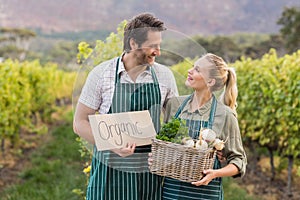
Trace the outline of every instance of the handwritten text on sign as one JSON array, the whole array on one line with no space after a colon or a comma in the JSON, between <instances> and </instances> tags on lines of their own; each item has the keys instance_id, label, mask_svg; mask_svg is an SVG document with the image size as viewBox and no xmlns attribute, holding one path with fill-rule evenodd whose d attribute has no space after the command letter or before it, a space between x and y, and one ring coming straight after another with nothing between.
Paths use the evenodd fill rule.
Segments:
<instances>
[{"instance_id":1,"label":"handwritten text on sign","mask_svg":"<svg viewBox=\"0 0 300 200\"><path fill-rule=\"evenodd\" d=\"M149 111L138 111L134 112L128 112L112 114L105 114L89 115L89 119L91 126L96 145L98 150L105 150L124 147L129 143L136 143L137 146L151 144L151 139L155 137L156 133L150 116Z\"/></svg>"}]
</instances>

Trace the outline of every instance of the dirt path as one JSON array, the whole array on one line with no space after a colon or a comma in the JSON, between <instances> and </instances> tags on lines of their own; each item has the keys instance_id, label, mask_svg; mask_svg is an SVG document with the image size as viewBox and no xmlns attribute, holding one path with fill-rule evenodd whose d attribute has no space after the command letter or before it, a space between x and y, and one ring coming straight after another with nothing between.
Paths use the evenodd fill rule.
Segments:
<instances>
[{"instance_id":1,"label":"dirt path","mask_svg":"<svg viewBox=\"0 0 300 200\"><path fill-rule=\"evenodd\" d=\"M300 190L299 192L300 184L300 177L293 177L293 183L292 192L293 196L287 196L287 183L286 185L287 177L287 173L284 171L279 174L277 174L275 180L271 181L268 173L270 170L268 166L268 161L267 157L260 162L260 167L257 167L256 171L247 170L247 173L243 179L238 180L239 185L240 185L247 190L249 194L253 194L258 196L262 198L262 200L300 200Z\"/></svg>"},{"instance_id":2,"label":"dirt path","mask_svg":"<svg viewBox=\"0 0 300 200\"><path fill-rule=\"evenodd\" d=\"M5 188L11 185L16 184L21 182L21 179L18 177L20 172L24 169L30 167L31 163L30 162L30 156L38 147L43 141L43 143L51 138L51 134L45 134L41 135L26 133L20 134L21 139L17 147L18 148L11 148L11 144L6 141L5 146L4 152L0 152L0 192Z\"/></svg>"}]
</instances>

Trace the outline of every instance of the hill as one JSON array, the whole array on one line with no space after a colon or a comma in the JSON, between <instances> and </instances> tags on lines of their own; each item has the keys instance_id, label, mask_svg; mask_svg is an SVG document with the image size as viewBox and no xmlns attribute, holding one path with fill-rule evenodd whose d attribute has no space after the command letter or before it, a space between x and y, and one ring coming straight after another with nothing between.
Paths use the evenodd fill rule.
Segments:
<instances>
[{"instance_id":1,"label":"hill","mask_svg":"<svg viewBox=\"0 0 300 200\"><path fill-rule=\"evenodd\" d=\"M114 31L117 25L124 19L128 19L141 12L151 12L164 21L169 28L176 30L189 35L194 34L230 34L236 32L276 33L281 28L276 25L276 21L280 16L284 6L300 6L299 0L286 0L282 1L278 0L239 0L241 1L233 0L164 0L125 0L121 1L117 0L87 0L83 1L79 0L38 0L28 0L24 1L16 0L0 0L0 27L9 27L28 28L41 31L46 33L61 32L78 32L88 30L101 30Z\"/></svg>"}]
</instances>

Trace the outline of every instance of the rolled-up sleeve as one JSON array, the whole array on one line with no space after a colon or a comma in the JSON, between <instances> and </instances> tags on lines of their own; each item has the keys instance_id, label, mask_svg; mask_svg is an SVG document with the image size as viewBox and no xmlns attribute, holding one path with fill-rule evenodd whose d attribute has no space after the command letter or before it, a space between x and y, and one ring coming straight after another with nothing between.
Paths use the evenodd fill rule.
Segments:
<instances>
[{"instance_id":1,"label":"rolled-up sleeve","mask_svg":"<svg viewBox=\"0 0 300 200\"><path fill-rule=\"evenodd\" d=\"M225 144L225 154L227 161L228 165L230 163L235 165L238 169L239 170L239 174L238 174L233 177L242 177L245 175L246 171L247 159L245 151L243 147L243 145L239 128L237 119L234 114L234 113L229 112L226 116L224 127L223 137L227 140Z\"/></svg>"},{"instance_id":2,"label":"rolled-up sleeve","mask_svg":"<svg viewBox=\"0 0 300 200\"><path fill-rule=\"evenodd\" d=\"M101 79L101 73L97 73L97 69L99 68L94 68L89 74L84 85L82 89L81 94L79 98L79 102L82 103L88 107L94 109L94 110L98 110L99 106L101 103L101 94L100 90L99 83Z\"/></svg>"}]
</instances>

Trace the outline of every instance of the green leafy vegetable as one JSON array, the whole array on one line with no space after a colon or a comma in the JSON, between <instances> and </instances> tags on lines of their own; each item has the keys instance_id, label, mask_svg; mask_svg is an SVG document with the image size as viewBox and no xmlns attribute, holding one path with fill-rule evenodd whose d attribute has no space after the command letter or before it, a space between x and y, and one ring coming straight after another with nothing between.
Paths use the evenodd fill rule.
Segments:
<instances>
[{"instance_id":1,"label":"green leafy vegetable","mask_svg":"<svg viewBox=\"0 0 300 200\"><path fill-rule=\"evenodd\" d=\"M181 119L176 118L172 118L170 122L163 124L163 125L159 133L156 137L158 139L165 141L181 144L183 138L189 137L188 132L188 128L186 125L186 121Z\"/></svg>"}]
</instances>

